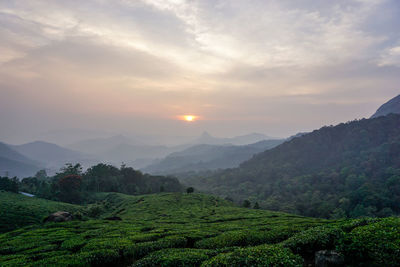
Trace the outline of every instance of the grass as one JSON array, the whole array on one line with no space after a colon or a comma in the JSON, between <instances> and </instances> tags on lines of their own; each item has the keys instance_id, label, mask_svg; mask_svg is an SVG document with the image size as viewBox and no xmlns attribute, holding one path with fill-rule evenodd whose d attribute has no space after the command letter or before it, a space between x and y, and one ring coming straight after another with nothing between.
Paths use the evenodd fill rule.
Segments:
<instances>
[{"instance_id":1,"label":"grass","mask_svg":"<svg viewBox=\"0 0 400 267\"><path fill-rule=\"evenodd\" d=\"M73 207L88 213L90 209L96 208L98 217L90 220L40 224L32 225L5 233L0 235L0 266L188 266L300 266L313 255L315 251L322 249L337 249L348 257L349 267L353 263L351 254L357 249L360 258L369 256L369 266L392 266L400 240L398 229L400 220L395 218L371 220L331 221L304 217L282 213L236 207L230 202L211 196L199 194L168 193L140 196L130 196L114 193L102 193L94 196L98 203L87 207ZM379 250L375 252L373 244L381 242L374 233L380 229L381 234L385 233L385 244L376 246ZM112 221L104 219L113 216L121 217L122 221ZM53 205L44 200L35 199L43 202L43 206ZM377 253L390 256L376 258ZM25 203L30 206L31 197Z\"/></svg>"}]
</instances>

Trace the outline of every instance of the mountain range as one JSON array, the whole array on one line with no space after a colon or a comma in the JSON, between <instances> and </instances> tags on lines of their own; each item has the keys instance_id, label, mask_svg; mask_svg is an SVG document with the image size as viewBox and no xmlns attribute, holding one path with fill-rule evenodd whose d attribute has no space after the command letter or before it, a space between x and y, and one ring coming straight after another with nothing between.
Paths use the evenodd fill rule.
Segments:
<instances>
[{"instance_id":1,"label":"mountain range","mask_svg":"<svg viewBox=\"0 0 400 267\"><path fill-rule=\"evenodd\" d=\"M281 144L284 140L276 139L278 140L265 140L252 144L239 146L233 145L219 145L201 144L192 146L182 151L172 153L163 159L144 168L143 171L155 174L177 174L189 172L195 172L209 170L223 169L236 167L244 161L249 159L254 155Z\"/></svg>"},{"instance_id":2,"label":"mountain range","mask_svg":"<svg viewBox=\"0 0 400 267\"><path fill-rule=\"evenodd\" d=\"M46 168L53 168L57 169L61 166L68 162L74 163L75 162L81 162L81 164L85 164L89 159L91 157L82 153L59 146L55 144L50 143L41 141L37 141L19 145L9 145L10 148L18 152L26 157L43 163Z\"/></svg>"},{"instance_id":3,"label":"mountain range","mask_svg":"<svg viewBox=\"0 0 400 267\"><path fill-rule=\"evenodd\" d=\"M83 140L70 145L66 148L58 145L42 141L37 141L19 145L12 145L2 144L3 150L0 150L0 175L7 175L22 177L27 176L31 176L40 169L46 169L49 174L55 173L61 167L66 163L80 163L85 168L100 162L111 164L118 166L122 164L140 169L159 161L172 153L178 152L203 143L207 146L209 143L218 144L226 150L230 145L223 146L219 144L236 143L245 143L265 137L263 134L253 134L230 138L220 138L214 137L207 133L203 133L200 137L196 138L185 144L173 146L155 145L150 145L140 144L140 141L122 135L118 135L107 138L100 138ZM210 168L220 168L236 166L241 161L248 159L255 153L261 150L249 147L250 151L244 149L235 151L238 154L231 158L235 164L225 164L220 157L220 162L216 161ZM197 160L207 162L210 153L203 153L203 158L198 154ZM215 155L223 156L225 154L221 151ZM219 148L214 148L209 151L214 152ZM206 169L210 166L204 166ZM216 145L208 145L211 147Z\"/></svg>"},{"instance_id":4,"label":"mountain range","mask_svg":"<svg viewBox=\"0 0 400 267\"><path fill-rule=\"evenodd\" d=\"M200 136L181 144L172 146L160 145L151 145L145 144L137 138L130 138L122 135L118 135L107 138L88 139L69 145L68 148L85 153L89 154L98 159L113 164L118 165L122 163L135 168L139 168L145 170L147 166L162 161L172 153L179 152L194 146L201 145L213 145L222 146L246 145L270 138L266 135L255 133L229 138L223 138L215 137L204 131ZM249 157L246 151L244 156L239 156L239 159L248 159L255 153L250 153ZM207 155L203 153L204 157L195 162L202 161L208 161L209 153ZM216 167L221 168L229 166L235 166L236 164L220 165L214 164ZM158 167L153 170L162 171ZM191 151L199 149L198 146Z\"/></svg>"},{"instance_id":5,"label":"mountain range","mask_svg":"<svg viewBox=\"0 0 400 267\"><path fill-rule=\"evenodd\" d=\"M0 142L0 176L6 175L11 177L16 176L27 176L31 175L43 167L40 163L35 161L16 151L9 147L9 145Z\"/></svg>"},{"instance_id":6,"label":"mountain range","mask_svg":"<svg viewBox=\"0 0 400 267\"><path fill-rule=\"evenodd\" d=\"M35 171L44 168L51 172L58 170L61 166L68 162L73 163L79 162L86 167L99 162L104 162L116 165L124 163L128 166L141 169L148 172L160 174L172 174L229 168L234 168L244 161L248 160L254 155L279 145L283 140L274 139L268 136L256 133L228 138L215 137L204 131L200 136L191 140L183 139L185 143L171 146L161 145L151 145L143 143L143 138L118 135L106 138L86 139L63 147L48 142L38 141L20 145L8 145L0 142L0 173L19 176L33 175ZM391 113L400 114L400 94L381 106L371 118L377 118ZM287 139L287 142L308 136L313 133L300 133ZM283 161L279 164L290 164ZM151 140L155 136L149 136ZM315 159L317 163L319 159Z\"/></svg>"}]
</instances>

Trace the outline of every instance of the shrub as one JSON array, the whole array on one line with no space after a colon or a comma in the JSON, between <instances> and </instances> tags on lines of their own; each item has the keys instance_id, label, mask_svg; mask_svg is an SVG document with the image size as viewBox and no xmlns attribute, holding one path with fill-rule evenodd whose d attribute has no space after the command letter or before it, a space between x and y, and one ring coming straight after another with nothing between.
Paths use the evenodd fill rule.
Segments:
<instances>
[{"instance_id":1,"label":"shrub","mask_svg":"<svg viewBox=\"0 0 400 267\"><path fill-rule=\"evenodd\" d=\"M303 261L301 257L293 254L289 249L282 248L277 246L265 245L260 246L247 248L240 248L230 253L223 253L216 256L204 262L201 266L203 267L214 266L212 267L223 266L249 266L282 267L300 267L303 265Z\"/></svg>"},{"instance_id":2,"label":"shrub","mask_svg":"<svg viewBox=\"0 0 400 267\"><path fill-rule=\"evenodd\" d=\"M338 240L344 236L344 232L340 228L336 227L321 226L309 229L294 235L281 243L281 246L291 249L292 252L306 257L313 256L316 251L335 248L335 244L337 244Z\"/></svg>"},{"instance_id":3,"label":"shrub","mask_svg":"<svg viewBox=\"0 0 400 267\"><path fill-rule=\"evenodd\" d=\"M206 248L211 249L228 247L237 246L251 246L263 244L272 244L280 242L286 239L293 234L293 230L286 228L278 228L268 231L257 231L255 230L251 231L247 230L226 232L218 236L205 239L199 241L195 243L195 248Z\"/></svg>"},{"instance_id":4,"label":"shrub","mask_svg":"<svg viewBox=\"0 0 400 267\"><path fill-rule=\"evenodd\" d=\"M94 204L90 206L87 209L87 213L89 217L91 217L95 218L99 216L99 215L103 213L104 207L100 204Z\"/></svg>"},{"instance_id":5,"label":"shrub","mask_svg":"<svg viewBox=\"0 0 400 267\"><path fill-rule=\"evenodd\" d=\"M83 238L79 237L77 237L75 238L69 239L64 241L61 245L61 248L67 250L74 252L75 252L81 249L86 243L86 242Z\"/></svg>"},{"instance_id":6,"label":"shrub","mask_svg":"<svg viewBox=\"0 0 400 267\"><path fill-rule=\"evenodd\" d=\"M156 241L152 241L134 244L124 250L124 254L125 258L133 259L135 260L139 259L148 254L154 251L169 248L182 248L186 246L187 242L186 238L179 236L167 236L167 237L160 239Z\"/></svg>"},{"instance_id":7,"label":"shrub","mask_svg":"<svg viewBox=\"0 0 400 267\"><path fill-rule=\"evenodd\" d=\"M251 202L248 200L244 200L242 206L246 208L249 208L251 206Z\"/></svg>"},{"instance_id":8,"label":"shrub","mask_svg":"<svg viewBox=\"0 0 400 267\"><path fill-rule=\"evenodd\" d=\"M186 248L178 249L175 248L171 249L166 249L154 252L150 254L144 258L136 262L133 266L138 266L142 267L149 266L161 266L165 267L182 266L198 266L204 261L211 257L216 255L216 252L211 250L193 249Z\"/></svg>"},{"instance_id":9,"label":"shrub","mask_svg":"<svg viewBox=\"0 0 400 267\"><path fill-rule=\"evenodd\" d=\"M96 250L87 252L83 252L79 254L78 255L79 259L84 262L88 264L85 265L96 266L120 266L122 261L122 259L118 251L114 249L103 249L99 250Z\"/></svg>"},{"instance_id":10,"label":"shrub","mask_svg":"<svg viewBox=\"0 0 400 267\"><path fill-rule=\"evenodd\" d=\"M388 218L381 221L367 225L358 227L352 230L342 241L339 246L339 250L345 255L345 259L349 265L358 266L398 266L400 259L400 220L395 218Z\"/></svg>"},{"instance_id":11,"label":"shrub","mask_svg":"<svg viewBox=\"0 0 400 267\"><path fill-rule=\"evenodd\" d=\"M187 193L189 194L194 192L194 188L192 187L188 187L186 190Z\"/></svg>"},{"instance_id":12,"label":"shrub","mask_svg":"<svg viewBox=\"0 0 400 267\"><path fill-rule=\"evenodd\" d=\"M28 266L31 262L28 258L27 256L18 255L17 257L12 259L6 260L5 261L1 260L0 261L2 267L7 267L24 266Z\"/></svg>"},{"instance_id":13,"label":"shrub","mask_svg":"<svg viewBox=\"0 0 400 267\"><path fill-rule=\"evenodd\" d=\"M33 264L28 266L43 267L51 266L64 267L83 267L89 265L81 259L75 255L61 255L63 256L59 256L47 258L37 261Z\"/></svg>"}]
</instances>

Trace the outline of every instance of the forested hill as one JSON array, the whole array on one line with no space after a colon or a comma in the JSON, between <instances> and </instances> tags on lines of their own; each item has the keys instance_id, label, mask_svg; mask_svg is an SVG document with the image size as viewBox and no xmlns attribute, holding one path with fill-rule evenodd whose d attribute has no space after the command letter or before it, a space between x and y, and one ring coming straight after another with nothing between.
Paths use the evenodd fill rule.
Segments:
<instances>
[{"instance_id":1,"label":"forested hill","mask_svg":"<svg viewBox=\"0 0 400 267\"><path fill-rule=\"evenodd\" d=\"M313 132L291 140L277 147L257 155L237 168L223 171L206 178L193 178L189 182L201 189L239 200L248 199L261 202L264 208L287 211L310 216L333 217L357 217L366 215L373 216L381 216L400 213L400 115L391 115L370 119L365 119L322 128Z\"/></svg>"},{"instance_id":2,"label":"forested hill","mask_svg":"<svg viewBox=\"0 0 400 267\"><path fill-rule=\"evenodd\" d=\"M400 154L394 153L398 151L398 146L400 139L400 115L391 115L389 116L371 120L366 119L344 123L334 126L324 127L309 134L294 139L279 146L275 149L269 150L257 155L252 159L241 165L242 168L248 168L260 170L264 174L270 174L280 170L283 166L286 174L293 175L301 174L305 172L315 171L338 167L344 164L353 164L360 160L365 159L366 153L370 155L377 155L377 153L388 158L375 159L371 158L364 167L367 172L382 166L382 163L387 163L400 158ZM379 147L384 144L391 146ZM399 160L392 163L399 164Z\"/></svg>"}]
</instances>

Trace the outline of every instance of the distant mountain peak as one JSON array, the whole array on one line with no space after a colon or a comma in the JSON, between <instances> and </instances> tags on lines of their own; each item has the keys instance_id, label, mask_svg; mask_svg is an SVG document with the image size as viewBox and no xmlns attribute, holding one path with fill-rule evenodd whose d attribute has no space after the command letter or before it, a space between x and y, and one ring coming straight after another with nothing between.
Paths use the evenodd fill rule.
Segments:
<instances>
[{"instance_id":1,"label":"distant mountain peak","mask_svg":"<svg viewBox=\"0 0 400 267\"><path fill-rule=\"evenodd\" d=\"M206 131L204 131L201 135L201 137L213 137Z\"/></svg>"},{"instance_id":2,"label":"distant mountain peak","mask_svg":"<svg viewBox=\"0 0 400 267\"><path fill-rule=\"evenodd\" d=\"M400 95L398 95L387 102L380 106L376 112L371 116L371 118L375 118L381 116L385 116L391 113L398 114L400 114Z\"/></svg>"}]
</instances>

